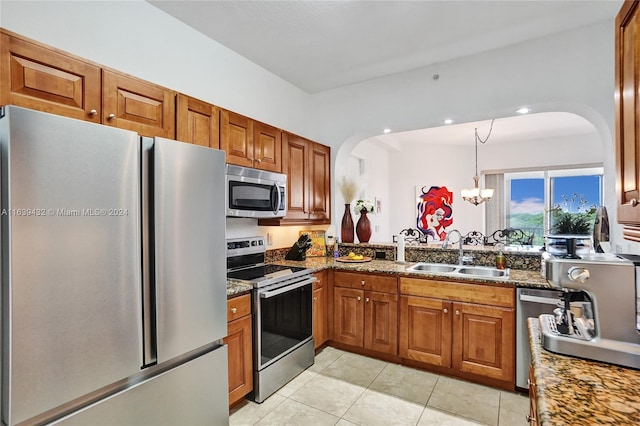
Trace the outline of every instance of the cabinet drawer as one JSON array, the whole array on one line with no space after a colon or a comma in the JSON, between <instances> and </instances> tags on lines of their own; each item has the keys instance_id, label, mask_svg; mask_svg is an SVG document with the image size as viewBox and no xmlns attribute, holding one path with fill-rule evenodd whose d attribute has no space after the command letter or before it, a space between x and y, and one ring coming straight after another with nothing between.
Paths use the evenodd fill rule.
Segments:
<instances>
[{"instance_id":1,"label":"cabinet drawer","mask_svg":"<svg viewBox=\"0 0 640 426\"><path fill-rule=\"evenodd\" d=\"M227 321L229 322L241 317L251 314L251 295L249 294L241 295L227 300Z\"/></svg>"},{"instance_id":2,"label":"cabinet drawer","mask_svg":"<svg viewBox=\"0 0 640 426\"><path fill-rule=\"evenodd\" d=\"M402 277L400 280L400 290L401 294L472 303L511 308L515 308L515 289L513 288L479 284L455 282L447 282L435 280L410 278Z\"/></svg>"},{"instance_id":3,"label":"cabinet drawer","mask_svg":"<svg viewBox=\"0 0 640 426\"><path fill-rule=\"evenodd\" d=\"M382 275L376 275L363 273L341 272L334 272L334 285L336 286L356 289L371 290L390 293L397 293L397 277Z\"/></svg>"}]
</instances>

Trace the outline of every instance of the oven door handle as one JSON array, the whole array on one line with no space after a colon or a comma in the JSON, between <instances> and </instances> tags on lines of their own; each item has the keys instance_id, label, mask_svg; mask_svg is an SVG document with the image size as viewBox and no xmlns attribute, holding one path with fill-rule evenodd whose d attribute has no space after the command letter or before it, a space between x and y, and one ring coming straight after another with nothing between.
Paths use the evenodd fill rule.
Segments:
<instances>
[{"instance_id":1,"label":"oven door handle","mask_svg":"<svg viewBox=\"0 0 640 426\"><path fill-rule=\"evenodd\" d=\"M314 277L302 281L288 285L269 291L265 291L260 293L260 298L270 298L295 289L311 284L318 280Z\"/></svg>"}]
</instances>

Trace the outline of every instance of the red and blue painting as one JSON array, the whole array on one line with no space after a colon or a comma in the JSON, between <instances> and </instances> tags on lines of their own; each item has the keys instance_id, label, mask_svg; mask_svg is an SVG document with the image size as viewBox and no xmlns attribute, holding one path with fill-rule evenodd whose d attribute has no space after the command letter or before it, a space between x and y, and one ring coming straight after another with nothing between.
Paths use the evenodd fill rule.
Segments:
<instances>
[{"instance_id":1,"label":"red and blue painting","mask_svg":"<svg viewBox=\"0 0 640 426\"><path fill-rule=\"evenodd\" d=\"M425 186L421 188L421 194L417 194L417 228L426 235L428 240L437 241L441 241L445 239L447 233L445 229L453 223L452 209L453 195L446 187L431 186L427 191Z\"/></svg>"}]
</instances>

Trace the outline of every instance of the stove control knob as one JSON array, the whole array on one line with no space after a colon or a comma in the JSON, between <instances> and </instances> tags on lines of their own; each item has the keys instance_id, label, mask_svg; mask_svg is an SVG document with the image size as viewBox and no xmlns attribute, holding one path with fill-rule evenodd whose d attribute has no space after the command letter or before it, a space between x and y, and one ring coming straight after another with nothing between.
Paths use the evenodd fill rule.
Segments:
<instances>
[{"instance_id":1,"label":"stove control knob","mask_svg":"<svg viewBox=\"0 0 640 426\"><path fill-rule=\"evenodd\" d=\"M588 269L580 267L571 267L567 272L568 277L570 281L579 283L583 283L587 281L590 277L590 273Z\"/></svg>"}]
</instances>

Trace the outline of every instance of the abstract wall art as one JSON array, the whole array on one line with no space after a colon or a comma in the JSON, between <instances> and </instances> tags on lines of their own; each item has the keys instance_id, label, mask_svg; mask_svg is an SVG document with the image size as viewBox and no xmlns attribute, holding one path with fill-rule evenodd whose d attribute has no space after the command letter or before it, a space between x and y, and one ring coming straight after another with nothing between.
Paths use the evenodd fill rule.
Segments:
<instances>
[{"instance_id":1,"label":"abstract wall art","mask_svg":"<svg viewBox=\"0 0 640 426\"><path fill-rule=\"evenodd\" d=\"M417 209L417 228L423 232L430 241L441 241L445 239L446 235L446 228L453 224L453 211L452 207L453 199L453 193L449 191L446 187L432 186L430 187L424 186L422 187L416 187Z\"/></svg>"}]
</instances>

